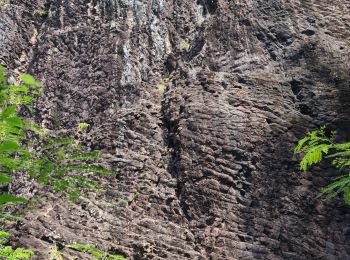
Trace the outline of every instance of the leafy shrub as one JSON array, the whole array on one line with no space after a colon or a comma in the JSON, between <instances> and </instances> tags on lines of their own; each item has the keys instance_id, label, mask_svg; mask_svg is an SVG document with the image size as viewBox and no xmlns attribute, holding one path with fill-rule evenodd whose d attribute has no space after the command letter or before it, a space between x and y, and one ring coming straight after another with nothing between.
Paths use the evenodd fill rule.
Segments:
<instances>
[{"instance_id":1,"label":"leafy shrub","mask_svg":"<svg viewBox=\"0 0 350 260\"><path fill-rule=\"evenodd\" d=\"M29 176L39 181L40 184L52 186L54 191L59 191L67 194L70 200L74 201L79 197L81 189L86 188L98 192L100 190L97 184L81 175L82 172L104 174L109 174L112 172L94 162L101 157L101 153L97 151L91 152L85 152L83 147L74 138L61 138L49 133L30 120L20 116L18 111L25 109L32 111L33 102L39 95L42 84L26 73L20 76L23 85L9 85L6 78L4 68L0 65L0 183L5 184L12 181L11 175L16 172L27 172ZM9 194L2 194L0 197L0 207L9 203L25 202L25 198L18 198ZM82 130L87 128L89 124L83 123L77 127ZM27 138L28 131L37 136L35 138Z\"/></svg>"},{"instance_id":2,"label":"leafy shrub","mask_svg":"<svg viewBox=\"0 0 350 260\"><path fill-rule=\"evenodd\" d=\"M108 175L113 172L96 163L101 156L101 152L97 151L85 151L78 141L72 138L60 137L54 135L23 116L24 112L31 113L33 109L33 104L35 100L39 95L42 84L34 79L31 75L26 74L20 75L21 85L13 85L9 84L6 76L4 67L0 66L0 184L7 184L11 182L13 174L20 172L28 175L43 185L50 185L55 192L62 192L66 194L71 201L76 201L80 194L82 189L89 189L97 192L102 191L95 182L82 175L82 173L94 173ZM29 259L34 255L33 251L27 249L21 248L14 249L10 246L3 246L7 242L10 235L6 232L0 230L0 259L7 259L11 260L20 259ZM4 193L0 195L0 218L7 218L6 206L10 204L27 202L25 198L17 197L8 193ZM78 131L81 132L87 129L89 125L85 123L78 124ZM103 259L124 259L111 254L104 254ZM101 251L85 248L86 252L98 256ZM60 259L57 253L55 259Z\"/></svg>"},{"instance_id":3,"label":"leafy shrub","mask_svg":"<svg viewBox=\"0 0 350 260\"><path fill-rule=\"evenodd\" d=\"M84 122L80 123L79 123L77 128L77 132L81 132L87 129L88 129L89 125L88 123Z\"/></svg>"},{"instance_id":4,"label":"leafy shrub","mask_svg":"<svg viewBox=\"0 0 350 260\"><path fill-rule=\"evenodd\" d=\"M49 10L40 9L36 9L35 11L34 9L34 14L41 17L47 17L49 12L47 11Z\"/></svg>"},{"instance_id":5,"label":"leafy shrub","mask_svg":"<svg viewBox=\"0 0 350 260\"><path fill-rule=\"evenodd\" d=\"M61 192L66 193L71 201L76 201L80 194L81 189L86 188L99 193L101 190L95 182L81 175L81 173L95 173L104 175L108 175L112 173L111 171L103 167L93 163L93 162L101 157L101 153L99 151L87 152L83 152L83 147L75 142L77 140L70 138L54 138L50 137L42 142L42 145L36 148L35 152L31 154L31 158L26 169L30 176L38 180L41 185L50 185L55 192Z\"/></svg>"},{"instance_id":6,"label":"leafy shrub","mask_svg":"<svg viewBox=\"0 0 350 260\"><path fill-rule=\"evenodd\" d=\"M325 125L319 129L309 133L303 138L299 140L294 152L296 154L302 153L304 155L300 163L301 170L305 171L310 167L319 163L324 159L329 160L332 165L340 171L341 175L333 182L321 190L318 196L323 198L324 200L328 200L342 194L346 203L350 206L350 175L349 171L350 163L350 142L342 143L336 143L334 139L336 132L331 132L328 136L326 133Z\"/></svg>"},{"instance_id":7,"label":"leafy shrub","mask_svg":"<svg viewBox=\"0 0 350 260\"><path fill-rule=\"evenodd\" d=\"M34 257L34 252L31 250L22 248L18 248L14 250L11 246L0 247L0 256L2 259L13 260L26 259L30 259L33 255Z\"/></svg>"},{"instance_id":8,"label":"leafy shrub","mask_svg":"<svg viewBox=\"0 0 350 260\"><path fill-rule=\"evenodd\" d=\"M31 155L25 139L27 131L32 131L40 134L40 128L31 121L19 116L18 111L21 107L31 111L34 98L38 96L41 83L34 80L34 78L27 74L23 74L20 78L24 84L22 85L8 85L4 68L0 65L0 184L10 183L12 180L11 175L16 172L23 171L27 162ZM26 199L16 197L10 194L4 194L0 195L0 210L6 205L11 203L26 202Z\"/></svg>"},{"instance_id":9,"label":"leafy shrub","mask_svg":"<svg viewBox=\"0 0 350 260\"><path fill-rule=\"evenodd\" d=\"M18 248L14 249L10 246L5 246L5 245L8 241L10 234L4 231L0 231L0 259L12 260L29 259L33 256L34 256L34 252L31 250L23 248Z\"/></svg>"},{"instance_id":10,"label":"leafy shrub","mask_svg":"<svg viewBox=\"0 0 350 260\"><path fill-rule=\"evenodd\" d=\"M188 51L190 48L190 42L186 39L182 41L182 46L184 50Z\"/></svg>"}]
</instances>

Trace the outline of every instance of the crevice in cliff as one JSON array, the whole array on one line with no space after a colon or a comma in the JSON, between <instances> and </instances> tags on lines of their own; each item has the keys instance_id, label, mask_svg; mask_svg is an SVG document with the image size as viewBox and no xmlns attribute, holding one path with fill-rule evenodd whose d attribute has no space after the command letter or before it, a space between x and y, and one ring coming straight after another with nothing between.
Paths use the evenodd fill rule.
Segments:
<instances>
[{"instance_id":1,"label":"crevice in cliff","mask_svg":"<svg viewBox=\"0 0 350 260\"><path fill-rule=\"evenodd\" d=\"M162 119L164 127L164 140L170 154L169 155L167 171L176 179L176 194L181 210L181 212L188 221L192 220L187 213L187 206L184 202L183 197L184 190L186 181L182 173L181 164L181 142L179 134L179 123L180 119L176 112L172 106L172 99L166 96L162 102L162 106L161 111L162 115Z\"/></svg>"},{"instance_id":2,"label":"crevice in cliff","mask_svg":"<svg viewBox=\"0 0 350 260\"><path fill-rule=\"evenodd\" d=\"M197 4L203 6L203 14L205 17L208 13L209 14L211 15L215 13L218 6L218 1L216 0L197 0Z\"/></svg>"},{"instance_id":3,"label":"crevice in cliff","mask_svg":"<svg viewBox=\"0 0 350 260\"><path fill-rule=\"evenodd\" d=\"M47 1L39 2L37 8L39 9L32 10L32 16L35 17L34 30L33 34L30 40L32 47L29 51L26 58L27 58L26 63L22 66L17 69L21 72L27 72L33 74L34 74L33 68L33 64L37 63L37 59L36 58L38 50L38 41L40 40L40 36L46 21L48 19L46 15L41 16L41 15L36 14L36 11L47 11L49 12L51 4L50 0Z\"/></svg>"}]
</instances>

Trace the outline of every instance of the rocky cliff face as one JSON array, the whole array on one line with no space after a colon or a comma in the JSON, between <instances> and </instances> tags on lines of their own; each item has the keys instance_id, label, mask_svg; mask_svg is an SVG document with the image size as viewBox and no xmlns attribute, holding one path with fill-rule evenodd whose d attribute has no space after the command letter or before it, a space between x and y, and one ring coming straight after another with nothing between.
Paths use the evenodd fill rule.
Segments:
<instances>
[{"instance_id":1,"label":"rocky cliff face","mask_svg":"<svg viewBox=\"0 0 350 260\"><path fill-rule=\"evenodd\" d=\"M195 1L145 0L12 0L0 10L0 62L16 73L28 71L44 82L44 95L37 103L38 120L47 128L72 133L77 123L84 121L92 126L84 141L88 147L105 150L107 163L118 171L118 175L100 180L107 192L103 195L87 193L78 204L69 204L65 199L22 183L19 191L29 197L38 192L44 196L38 206L26 213L23 221L13 227L14 244L30 246L38 252L38 259L46 259L51 247L56 244L70 260L75 253L63 246L74 241L97 245L98 249L121 253L131 259L350 259L350 211L340 200L325 204L315 199L316 192L330 180L332 174L319 167L314 174L301 174L292 153L296 141L309 130L323 124L331 124L346 136L350 106L349 66L350 6L348 0L199 0ZM36 13L38 9L49 10L47 18Z\"/></svg>"}]
</instances>

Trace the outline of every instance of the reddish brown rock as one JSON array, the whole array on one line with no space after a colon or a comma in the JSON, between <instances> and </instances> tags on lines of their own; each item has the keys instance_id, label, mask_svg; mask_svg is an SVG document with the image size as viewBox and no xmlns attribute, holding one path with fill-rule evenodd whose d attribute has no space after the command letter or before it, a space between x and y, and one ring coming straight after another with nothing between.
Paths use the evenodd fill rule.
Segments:
<instances>
[{"instance_id":1,"label":"reddish brown rock","mask_svg":"<svg viewBox=\"0 0 350 260\"><path fill-rule=\"evenodd\" d=\"M200 0L196 1L138 0L93 0L47 1L10 0L10 4L0 8L0 60L10 71L31 73L44 82L44 95L37 103L37 118L46 128L73 133L77 123L84 121L92 126L84 140L87 146L104 150L107 154L105 162L117 169L118 175L100 181L107 191L102 197L88 192L77 205L70 204L59 195L46 193L42 205L27 213L23 221L13 227L14 243L36 249L41 260L46 257L50 248L56 244L68 256L76 253L63 247L72 242L95 244L99 249L122 253L130 259L350 259L349 234L349 208L340 200L324 203L315 199L318 190L331 180L332 174L326 167L316 169L314 174L301 174L292 153L296 141L309 130L323 124L339 129L340 134L346 136L349 124L349 48L350 4L345 0L328 1L324 0ZM34 16L34 9L48 9L48 17Z\"/></svg>"}]
</instances>

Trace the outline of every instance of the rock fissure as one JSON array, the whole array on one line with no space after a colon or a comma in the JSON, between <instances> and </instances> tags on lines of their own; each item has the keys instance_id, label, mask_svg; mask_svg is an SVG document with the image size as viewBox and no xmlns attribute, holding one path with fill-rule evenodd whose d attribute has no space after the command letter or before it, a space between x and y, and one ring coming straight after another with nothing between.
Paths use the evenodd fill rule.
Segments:
<instances>
[{"instance_id":1,"label":"rock fissure","mask_svg":"<svg viewBox=\"0 0 350 260\"><path fill-rule=\"evenodd\" d=\"M45 259L53 243L85 242L96 245L102 250L114 249L134 259L349 259L349 211L337 200L333 203L322 203L314 199L317 191L331 179L332 174L323 169L326 174L301 175L292 154L296 141L308 131L318 125L329 124L346 134L349 123L349 34L348 30L350 5L346 0L329 1L273 0L180 0L90 0L50 1L42 3L32 0L11 0L10 4L0 7L0 60L10 71L29 72L44 83L44 96L38 101L37 116L47 128L72 134L78 122L88 122L91 128L84 140L89 147L103 149L108 155L104 163L118 169L118 177L96 179L107 189L102 197L87 192L81 205L69 204L58 195L43 191L47 196L44 203L25 215L22 224L15 227L15 242L32 248L38 252L38 259ZM32 15L35 9L50 9L46 19ZM83 256L63 248L64 257ZM24 187L30 182L22 178L15 187ZM166 93L159 93L159 84L167 85ZM20 194L35 193L29 189L17 189ZM38 32L37 40L32 36L36 28Z\"/></svg>"},{"instance_id":2,"label":"rock fissure","mask_svg":"<svg viewBox=\"0 0 350 260\"><path fill-rule=\"evenodd\" d=\"M167 93L165 93L164 98L162 102L162 114L163 122L165 129L165 141L169 154L169 160L168 164L167 169L171 175L176 179L176 195L180 203L181 208L183 213L189 222L190 220L186 212L186 208L184 208L182 194L183 185L185 184L185 180L183 179L181 167L181 142L179 134L179 120L178 115L175 115L173 109L174 109L171 98L167 97Z\"/></svg>"}]
</instances>

